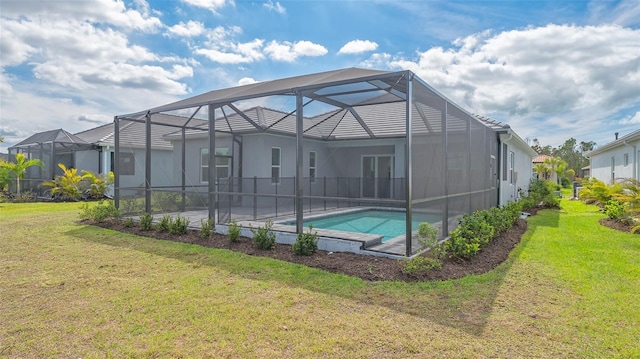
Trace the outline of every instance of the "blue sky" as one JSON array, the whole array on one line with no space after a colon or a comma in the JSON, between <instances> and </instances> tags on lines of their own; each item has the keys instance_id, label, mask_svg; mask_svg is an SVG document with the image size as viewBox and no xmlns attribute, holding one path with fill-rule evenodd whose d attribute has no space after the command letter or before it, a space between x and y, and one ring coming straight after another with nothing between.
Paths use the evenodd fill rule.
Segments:
<instances>
[{"instance_id":1,"label":"blue sky","mask_svg":"<svg viewBox=\"0 0 640 359\"><path fill-rule=\"evenodd\" d=\"M243 84L348 67L398 71L408 69L468 111L509 123L523 139L538 139L542 145L558 146L570 137L602 145L613 140L615 131L623 135L640 128L640 0L594 1L272 1L181 0L175 1L11 1L1 0L0 7L0 133L5 139L0 152L36 132L61 128L74 133L112 121L114 115L138 111L211 90Z\"/></svg>"}]
</instances>

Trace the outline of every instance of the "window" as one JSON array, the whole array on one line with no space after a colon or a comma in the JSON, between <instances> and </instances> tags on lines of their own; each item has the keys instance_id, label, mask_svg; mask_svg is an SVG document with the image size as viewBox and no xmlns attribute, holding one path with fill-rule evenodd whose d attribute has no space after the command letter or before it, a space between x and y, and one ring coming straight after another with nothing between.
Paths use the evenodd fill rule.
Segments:
<instances>
[{"instance_id":1,"label":"window","mask_svg":"<svg viewBox=\"0 0 640 359\"><path fill-rule=\"evenodd\" d=\"M216 164L216 174L217 178L228 178L230 175L230 168L231 156L229 156L229 148L216 148L216 159L215 157Z\"/></svg>"},{"instance_id":2,"label":"window","mask_svg":"<svg viewBox=\"0 0 640 359\"><path fill-rule=\"evenodd\" d=\"M611 157L611 182L613 183L615 180L615 157Z\"/></svg>"},{"instance_id":3,"label":"window","mask_svg":"<svg viewBox=\"0 0 640 359\"><path fill-rule=\"evenodd\" d=\"M202 148L201 151L201 182L203 183L207 183L209 178L209 152L208 148Z\"/></svg>"},{"instance_id":4,"label":"window","mask_svg":"<svg viewBox=\"0 0 640 359\"><path fill-rule=\"evenodd\" d=\"M316 182L316 151L312 151L308 154L310 154L309 159L309 176L311 184Z\"/></svg>"},{"instance_id":5,"label":"window","mask_svg":"<svg viewBox=\"0 0 640 359\"><path fill-rule=\"evenodd\" d=\"M515 156L514 152L512 150L509 154L509 174L510 182L511 184L515 184L516 180L514 172Z\"/></svg>"},{"instance_id":6,"label":"window","mask_svg":"<svg viewBox=\"0 0 640 359\"><path fill-rule=\"evenodd\" d=\"M230 168L231 156L228 155L229 149L225 147L226 148L216 148L215 155L216 177L219 178L225 178L229 177L230 173ZM201 183L208 183L209 177L209 148L201 148Z\"/></svg>"},{"instance_id":7,"label":"window","mask_svg":"<svg viewBox=\"0 0 640 359\"><path fill-rule=\"evenodd\" d=\"M281 149L277 147L273 147L272 149L271 172L271 183L274 184L279 184L280 182L281 164Z\"/></svg>"},{"instance_id":8,"label":"window","mask_svg":"<svg viewBox=\"0 0 640 359\"><path fill-rule=\"evenodd\" d=\"M502 155L503 159L502 164L503 169L502 178L503 181L507 181L508 180L507 175L508 168L507 170L508 149L507 144L503 144L503 148Z\"/></svg>"},{"instance_id":9,"label":"window","mask_svg":"<svg viewBox=\"0 0 640 359\"><path fill-rule=\"evenodd\" d=\"M624 162L623 162L625 167L627 167L629 164L629 157L628 153L625 153L624 156Z\"/></svg>"},{"instance_id":10,"label":"window","mask_svg":"<svg viewBox=\"0 0 640 359\"><path fill-rule=\"evenodd\" d=\"M119 168L120 172L120 175L134 175L135 173L135 157L133 153L123 153L121 152L119 158L120 156L120 164Z\"/></svg>"}]
</instances>

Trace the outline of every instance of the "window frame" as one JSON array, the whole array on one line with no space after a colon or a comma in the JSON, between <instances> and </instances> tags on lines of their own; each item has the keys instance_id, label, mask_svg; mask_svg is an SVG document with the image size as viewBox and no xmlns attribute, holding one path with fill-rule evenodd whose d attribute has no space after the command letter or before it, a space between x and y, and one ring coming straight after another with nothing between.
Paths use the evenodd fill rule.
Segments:
<instances>
[{"instance_id":1,"label":"window frame","mask_svg":"<svg viewBox=\"0 0 640 359\"><path fill-rule=\"evenodd\" d=\"M131 152L120 152L119 157L119 171L120 171L119 175L126 175L130 176L135 175L135 160L136 162L135 154ZM131 162L127 162L128 159Z\"/></svg>"},{"instance_id":2,"label":"window frame","mask_svg":"<svg viewBox=\"0 0 640 359\"><path fill-rule=\"evenodd\" d=\"M230 173L232 156L224 154L220 154L221 150L225 150L228 154L229 148L227 147L218 147L215 149L214 160L216 172L216 178L228 178ZM209 168L208 157L206 163L202 160L206 150L207 157L209 153L209 148L200 148L200 184L208 184L208 172ZM218 170L222 168L226 168L228 175L223 177L218 175ZM217 159L224 159L228 162L225 164L218 164ZM204 179L204 174L207 173L207 180Z\"/></svg>"},{"instance_id":3,"label":"window frame","mask_svg":"<svg viewBox=\"0 0 640 359\"><path fill-rule=\"evenodd\" d=\"M275 185L279 185L281 182L281 175L282 165L281 167L282 160L281 151L281 147L272 147L271 150L271 184ZM278 163L274 165L274 150L278 150ZM277 169L277 176L275 177L273 176L274 172L274 169Z\"/></svg>"},{"instance_id":4,"label":"window frame","mask_svg":"<svg viewBox=\"0 0 640 359\"><path fill-rule=\"evenodd\" d=\"M515 179L515 153L514 151L510 151L509 154L509 170L510 182L511 184L515 184L516 180Z\"/></svg>"},{"instance_id":5,"label":"window frame","mask_svg":"<svg viewBox=\"0 0 640 359\"><path fill-rule=\"evenodd\" d=\"M316 183L317 165L317 152L315 151L310 151L309 154L309 175L310 183ZM312 161L312 157L313 159L313 164Z\"/></svg>"}]
</instances>

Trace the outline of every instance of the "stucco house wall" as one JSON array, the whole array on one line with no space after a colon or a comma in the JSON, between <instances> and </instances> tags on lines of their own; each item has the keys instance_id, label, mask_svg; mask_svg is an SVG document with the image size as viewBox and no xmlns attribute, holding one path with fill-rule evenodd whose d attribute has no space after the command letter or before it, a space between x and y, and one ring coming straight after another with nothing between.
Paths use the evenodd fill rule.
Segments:
<instances>
[{"instance_id":1,"label":"stucco house wall","mask_svg":"<svg viewBox=\"0 0 640 359\"><path fill-rule=\"evenodd\" d=\"M638 162L640 159L640 129L599 147L585 154L590 160L590 176L607 183L611 183L616 180L623 179L639 179L639 170Z\"/></svg>"}]
</instances>

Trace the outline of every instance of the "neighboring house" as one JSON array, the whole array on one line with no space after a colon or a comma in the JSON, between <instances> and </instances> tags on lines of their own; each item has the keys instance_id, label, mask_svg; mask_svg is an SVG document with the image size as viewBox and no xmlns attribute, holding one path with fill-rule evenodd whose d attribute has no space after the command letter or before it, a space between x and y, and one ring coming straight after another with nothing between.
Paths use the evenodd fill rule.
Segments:
<instances>
[{"instance_id":1,"label":"neighboring house","mask_svg":"<svg viewBox=\"0 0 640 359\"><path fill-rule=\"evenodd\" d=\"M534 169L533 174L534 178L538 178L539 174L535 172L535 169L536 165L546 165L545 160L546 162L549 158L553 158L551 156L543 154L538 154L540 155L536 155L532 161L532 165ZM551 173L548 171L543 179L548 180L550 179Z\"/></svg>"},{"instance_id":2,"label":"neighboring house","mask_svg":"<svg viewBox=\"0 0 640 359\"><path fill-rule=\"evenodd\" d=\"M531 164L539 157L535 151L516 133L511 129L509 125L481 116L476 116L494 129L499 135L500 148L499 153L501 157L498 162L501 173L497 178L500 178L499 205L504 205L511 201L520 199L521 195L527 193L533 174Z\"/></svg>"},{"instance_id":3,"label":"neighboring house","mask_svg":"<svg viewBox=\"0 0 640 359\"><path fill-rule=\"evenodd\" d=\"M124 188L135 188L144 187L145 180L146 132L144 123L124 121L120 124L120 186ZM171 143L163 139L164 135L176 131L175 127L154 127L150 137L151 150L150 154L153 161L152 173L155 186L164 186L172 183L174 164ZM106 173L115 170L115 136L114 123L104 125L75 134L76 136L94 145L98 150L100 154L99 164L101 173ZM157 122L161 123L165 122L170 123L179 117L169 115L157 116Z\"/></svg>"},{"instance_id":4,"label":"neighboring house","mask_svg":"<svg viewBox=\"0 0 640 359\"><path fill-rule=\"evenodd\" d=\"M262 220L295 216L296 233L302 233L304 216L333 209L371 207L405 211L403 239L406 233L406 254L412 254L412 218L427 215L441 228L441 235L447 236L463 214L508 203L527 191L532 172L531 165L535 152L507 125L463 110L409 71L393 72L351 68L275 80L213 91L154 108L115 117L116 126L123 132L131 121L153 133L173 124L174 128L161 138L171 144L172 168L170 184L160 185L153 171L159 164L148 150L144 156L153 158L145 170L146 182L137 189L147 212L157 211L154 192L172 190L183 193L182 205L175 210L207 209L209 215L221 224L236 220ZM115 189L116 204L130 196L127 186L121 183ZM184 200L195 193L200 197L200 208L194 208L194 199ZM115 144L121 153L128 146L121 137Z\"/></svg>"},{"instance_id":5,"label":"neighboring house","mask_svg":"<svg viewBox=\"0 0 640 359\"><path fill-rule=\"evenodd\" d=\"M75 168L94 172L98 172L99 149L91 143L62 129L56 129L37 133L9 148L9 161L13 161L18 153L22 153L29 159L39 159L43 162L43 167L33 166L27 169L24 180L21 181L23 189L42 194L46 189L41 186L41 182L53 180L55 176L63 174L62 169L57 165L62 164L69 168Z\"/></svg>"},{"instance_id":6,"label":"neighboring house","mask_svg":"<svg viewBox=\"0 0 640 359\"><path fill-rule=\"evenodd\" d=\"M612 183L620 179L639 179L639 167L638 162L640 159L640 129L618 138L618 133L616 133L615 140L586 153L585 156L590 159L590 176L606 183Z\"/></svg>"}]
</instances>

